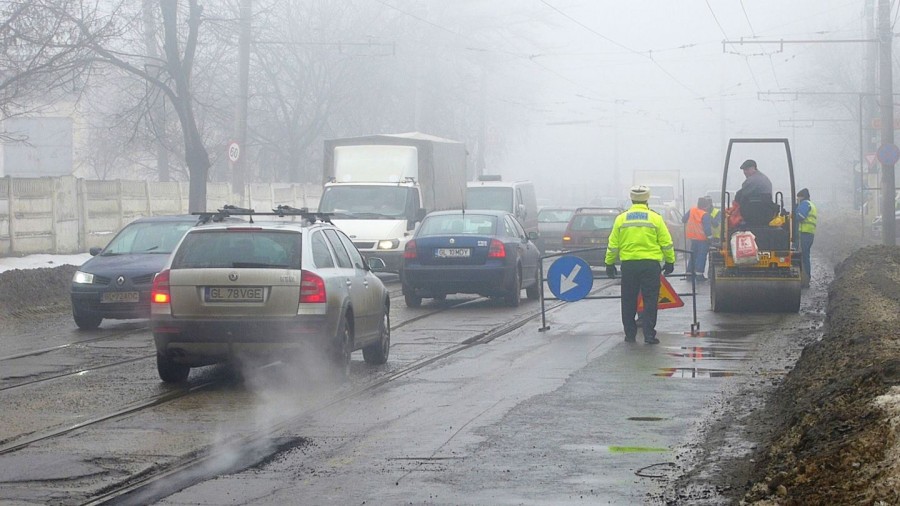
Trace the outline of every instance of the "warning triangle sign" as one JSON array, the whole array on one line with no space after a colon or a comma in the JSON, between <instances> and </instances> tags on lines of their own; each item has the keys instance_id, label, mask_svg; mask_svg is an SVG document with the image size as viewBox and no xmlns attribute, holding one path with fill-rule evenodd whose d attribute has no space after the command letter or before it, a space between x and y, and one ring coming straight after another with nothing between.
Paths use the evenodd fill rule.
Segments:
<instances>
[{"instance_id":1,"label":"warning triangle sign","mask_svg":"<svg viewBox=\"0 0 900 506\"><path fill-rule=\"evenodd\" d=\"M657 307L658 310L664 309L675 308L684 306L684 302L678 295L666 278L662 275L660 275L660 289ZM642 296L639 293L638 300L637 310L639 313L644 311L644 305Z\"/></svg>"}]
</instances>

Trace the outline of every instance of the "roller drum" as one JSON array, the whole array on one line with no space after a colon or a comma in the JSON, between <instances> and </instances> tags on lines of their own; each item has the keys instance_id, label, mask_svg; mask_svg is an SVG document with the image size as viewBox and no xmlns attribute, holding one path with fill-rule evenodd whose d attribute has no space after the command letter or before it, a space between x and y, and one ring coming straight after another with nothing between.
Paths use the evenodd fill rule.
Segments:
<instances>
[{"instance_id":1,"label":"roller drum","mask_svg":"<svg viewBox=\"0 0 900 506\"><path fill-rule=\"evenodd\" d=\"M801 294L801 284L800 271L796 268L773 270L752 270L728 269L722 266L715 266L712 272L710 287L712 308L714 312L737 313L795 313L799 311Z\"/></svg>"}]
</instances>

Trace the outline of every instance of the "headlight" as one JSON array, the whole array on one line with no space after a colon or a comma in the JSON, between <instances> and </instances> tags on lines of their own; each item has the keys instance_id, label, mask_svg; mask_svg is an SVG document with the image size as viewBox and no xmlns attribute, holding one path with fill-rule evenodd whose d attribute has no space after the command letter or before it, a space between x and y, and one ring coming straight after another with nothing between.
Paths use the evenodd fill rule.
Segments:
<instances>
[{"instance_id":1,"label":"headlight","mask_svg":"<svg viewBox=\"0 0 900 506\"><path fill-rule=\"evenodd\" d=\"M377 245L377 249L382 250L393 249L397 249L399 246L399 239L392 239L390 240L383 240L379 241Z\"/></svg>"},{"instance_id":2,"label":"headlight","mask_svg":"<svg viewBox=\"0 0 900 506\"><path fill-rule=\"evenodd\" d=\"M92 284L94 279L94 275L93 274L80 271L76 271L73 277L73 283L84 284Z\"/></svg>"}]
</instances>

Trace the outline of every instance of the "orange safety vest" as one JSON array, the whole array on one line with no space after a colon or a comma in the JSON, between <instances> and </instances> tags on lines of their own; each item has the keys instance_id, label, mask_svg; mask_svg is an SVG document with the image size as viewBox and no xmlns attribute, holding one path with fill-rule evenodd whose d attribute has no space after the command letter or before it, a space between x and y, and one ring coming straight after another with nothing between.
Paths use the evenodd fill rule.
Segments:
<instances>
[{"instance_id":1,"label":"orange safety vest","mask_svg":"<svg viewBox=\"0 0 900 506\"><path fill-rule=\"evenodd\" d=\"M688 223L687 221L685 232L688 239L692 240L703 241L708 240L702 225L702 218L707 212L703 210L695 207L690 209Z\"/></svg>"}]
</instances>

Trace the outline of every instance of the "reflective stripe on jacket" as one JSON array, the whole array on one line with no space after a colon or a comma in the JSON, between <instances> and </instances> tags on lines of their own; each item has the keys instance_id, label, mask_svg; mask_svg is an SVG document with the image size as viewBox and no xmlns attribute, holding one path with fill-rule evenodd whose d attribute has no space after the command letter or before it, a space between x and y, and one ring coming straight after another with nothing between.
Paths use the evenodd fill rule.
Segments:
<instances>
[{"instance_id":1,"label":"reflective stripe on jacket","mask_svg":"<svg viewBox=\"0 0 900 506\"><path fill-rule=\"evenodd\" d=\"M815 234L817 223L817 211L815 206L810 200L805 200L798 205L798 216L800 219L799 232L804 233ZM804 202L809 206L803 206Z\"/></svg>"},{"instance_id":2,"label":"reflective stripe on jacket","mask_svg":"<svg viewBox=\"0 0 900 506\"><path fill-rule=\"evenodd\" d=\"M645 204L633 204L628 210L617 216L612 230L609 237L605 263L609 265L614 264L617 257L622 261L637 260L654 260L669 263L675 263L675 254L672 238L662 217Z\"/></svg>"},{"instance_id":3,"label":"reflective stripe on jacket","mask_svg":"<svg viewBox=\"0 0 900 506\"><path fill-rule=\"evenodd\" d=\"M688 239L696 241L706 241L708 236L704 230L703 218L707 214L705 210L694 207L690 209L688 219L686 223L685 234Z\"/></svg>"}]
</instances>

